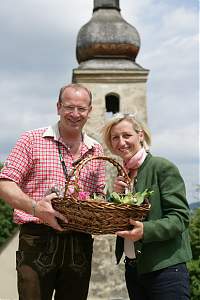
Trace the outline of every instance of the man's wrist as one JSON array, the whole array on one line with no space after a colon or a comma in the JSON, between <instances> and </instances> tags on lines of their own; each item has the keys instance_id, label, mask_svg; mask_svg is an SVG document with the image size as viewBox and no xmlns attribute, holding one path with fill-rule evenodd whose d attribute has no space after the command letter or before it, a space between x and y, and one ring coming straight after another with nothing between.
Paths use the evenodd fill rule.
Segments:
<instances>
[{"instance_id":1,"label":"man's wrist","mask_svg":"<svg viewBox=\"0 0 200 300\"><path fill-rule=\"evenodd\" d=\"M32 214L35 218L36 214L36 209L37 203L34 199L32 202Z\"/></svg>"}]
</instances>

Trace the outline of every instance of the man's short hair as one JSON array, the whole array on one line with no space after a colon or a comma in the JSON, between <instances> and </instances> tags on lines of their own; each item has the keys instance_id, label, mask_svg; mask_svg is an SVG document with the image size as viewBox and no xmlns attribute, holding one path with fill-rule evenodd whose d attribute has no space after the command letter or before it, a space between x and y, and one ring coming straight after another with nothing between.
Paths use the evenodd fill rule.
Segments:
<instances>
[{"instance_id":1,"label":"man's short hair","mask_svg":"<svg viewBox=\"0 0 200 300\"><path fill-rule=\"evenodd\" d=\"M58 101L61 102L62 102L62 96L64 92L67 88L72 88L78 91L79 90L85 90L89 96L90 101L89 105L93 104L92 103L92 94L89 89L88 89L84 86L80 84L76 83L71 83L73 84L69 84L64 86L60 89Z\"/></svg>"}]
</instances>

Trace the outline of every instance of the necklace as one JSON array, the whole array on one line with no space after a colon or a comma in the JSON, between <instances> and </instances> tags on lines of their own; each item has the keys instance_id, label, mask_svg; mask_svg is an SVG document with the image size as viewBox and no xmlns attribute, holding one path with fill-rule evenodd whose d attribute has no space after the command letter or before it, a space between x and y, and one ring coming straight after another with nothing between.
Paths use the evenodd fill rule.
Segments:
<instances>
[{"instance_id":1,"label":"necklace","mask_svg":"<svg viewBox=\"0 0 200 300\"><path fill-rule=\"evenodd\" d=\"M57 143L58 147L59 157L63 170L63 172L65 176L66 181L68 180L70 176L68 174L67 168L62 155L61 149L61 145L58 141Z\"/></svg>"},{"instance_id":2,"label":"necklace","mask_svg":"<svg viewBox=\"0 0 200 300\"><path fill-rule=\"evenodd\" d=\"M58 148L59 157L63 170L64 175L65 175L66 180L69 180L70 176L71 178L71 174L72 170L68 175L68 171L65 163L63 157L61 150L61 143L59 142L57 142ZM74 167L82 160L88 156L93 155L94 150L93 146L92 148L88 149L88 151L86 152L79 158L72 163L73 168Z\"/></svg>"}]
</instances>

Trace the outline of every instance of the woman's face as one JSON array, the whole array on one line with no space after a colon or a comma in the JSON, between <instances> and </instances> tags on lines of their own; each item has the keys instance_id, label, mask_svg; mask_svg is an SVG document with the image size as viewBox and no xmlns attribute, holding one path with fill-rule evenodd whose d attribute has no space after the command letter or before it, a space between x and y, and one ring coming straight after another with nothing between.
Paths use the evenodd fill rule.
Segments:
<instances>
[{"instance_id":1,"label":"woman's face","mask_svg":"<svg viewBox=\"0 0 200 300\"><path fill-rule=\"evenodd\" d=\"M114 154L119 156L125 161L129 160L129 159L137 153L141 148L141 140L142 142L144 137L142 131L136 132L133 128L133 127L132 123L127 120L122 120L121 122L113 126L111 130L111 143L112 149Z\"/></svg>"}]
</instances>

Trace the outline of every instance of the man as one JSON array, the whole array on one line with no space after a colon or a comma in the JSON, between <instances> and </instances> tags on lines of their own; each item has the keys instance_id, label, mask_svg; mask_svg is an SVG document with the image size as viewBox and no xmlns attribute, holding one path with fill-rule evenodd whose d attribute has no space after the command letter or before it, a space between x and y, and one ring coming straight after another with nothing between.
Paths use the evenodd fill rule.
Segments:
<instances>
[{"instance_id":1,"label":"man","mask_svg":"<svg viewBox=\"0 0 200 300\"><path fill-rule=\"evenodd\" d=\"M92 109L92 100L91 93L84 86L77 84L70 84L61 89L57 105L57 111L59 118L57 125L25 132L18 141L7 159L0 175L0 197L14 208L14 221L20 225L19 248L16 254L16 260L18 280L18 291L20 300L51 300L54 291L56 300L87 300L88 289L91 272L91 263L93 239L89 234L74 232L64 232L57 220L68 221L63 215L53 209L51 201L56 195L55 193L47 194L52 187L63 188L76 161L89 155L102 155L102 146L82 132L84 126ZM105 178L103 162L93 160L79 176L79 185L82 190L91 194L103 191Z\"/></svg>"}]
</instances>

